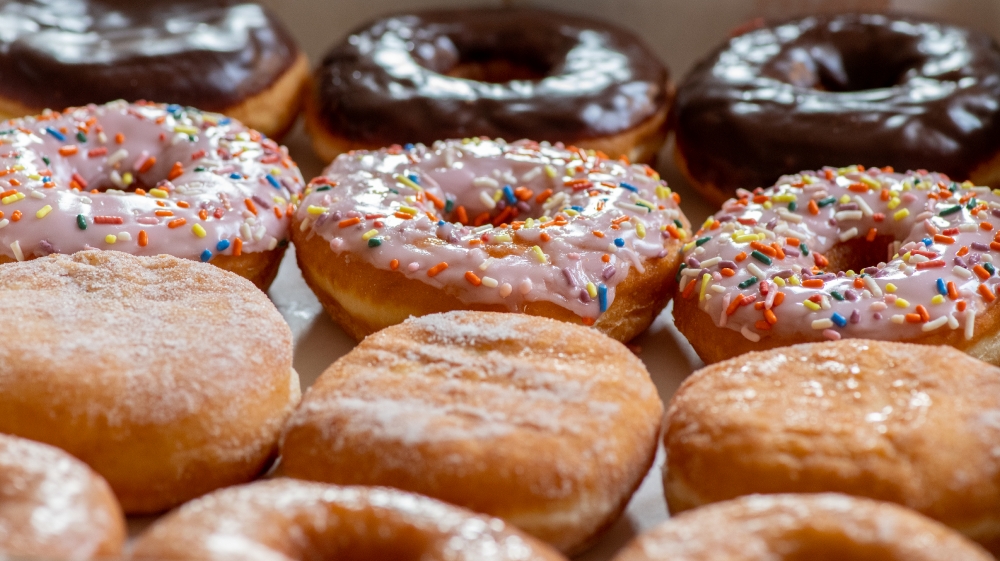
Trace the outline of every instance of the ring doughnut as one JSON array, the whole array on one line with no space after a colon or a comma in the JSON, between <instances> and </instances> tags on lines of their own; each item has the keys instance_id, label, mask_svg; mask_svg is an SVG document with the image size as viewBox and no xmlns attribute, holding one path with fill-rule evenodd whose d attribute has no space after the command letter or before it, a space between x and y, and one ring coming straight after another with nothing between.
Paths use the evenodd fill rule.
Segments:
<instances>
[{"instance_id":1,"label":"ring doughnut","mask_svg":"<svg viewBox=\"0 0 1000 561\"><path fill-rule=\"evenodd\" d=\"M1000 346L995 344L1000 322L1000 307L994 306L999 281L993 261L999 250L1000 198L986 187L955 183L943 174L920 171L903 173L849 166L784 176L772 188L738 192L738 199L731 200L685 245L680 297L675 298L674 315L678 329L687 337L703 361L711 363L752 351L843 337L950 345L992 364L1000 364Z\"/></svg>"},{"instance_id":2,"label":"ring doughnut","mask_svg":"<svg viewBox=\"0 0 1000 561\"><path fill-rule=\"evenodd\" d=\"M126 2L99 0L76 0L70 3L53 3L40 0L7 0L0 11L0 77L0 120L37 114L45 110L120 100L168 102L226 114L270 136L280 136L292 126L299 109L301 88L308 76L308 61L274 13L256 3L225 0L208 3L197 0Z\"/></svg>"},{"instance_id":3,"label":"ring doughnut","mask_svg":"<svg viewBox=\"0 0 1000 561\"><path fill-rule=\"evenodd\" d=\"M615 557L613 561L657 561L667 559L681 561L704 561L720 559L738 559L744 561L818 561L850 559L855 560L933 561L945 559L956 561L989 561L992 557L975 544L947 527L897 505L835 494L789 495L754 495L704 507L673 517L635 540Z\"/></svg>"},{"instance_id":4,"label":"ring doughnut","mask_svg":"<svg viewBox=\"0 0 1000 561\"><path fill-rule=\"evenodd\" d=\"M644 365L623 345L589 329L544 318L515 314L460 311L415 318L371 335L319 377L282 432L282 475L337 484L389 486L419 493L503 519L565 552L579 552L617 519L654 461L663 405Z\"/></svg>"},{"instance_id":5,"label":"ring doughnut","mask_svg":"<svg viewBox=\"0 0 1000 561\"><path fill-rule=\"evenodd\" d=\"M134 545L131 558L136 560L193 559L212 561L247 559L446 559L458 561L566 561L547 546L493 518L483 517L429 498L390 489L336 486L285 479L276 479L220 490L191 502L156 522L139 537Z\"/></svg>"},{"instance_id":6,"label":"ring doughnut","mask_svg":"<svg viewBox=\"0 0 1000 561\"><path fill-rule=\"evenodd\" d=\"M111 249L142 255L168 254L208 262L246 277L264 290L273 279L287 244L290 205L303 186L302 176L285 149L229 118L174 105L112 103L101 106L90 106L15 120L0 126L0 190L0 262L20 261L54 253L70 253L87 249Z\"/></svg>"},{"instance_id":7,"label":"ring doughnut","mask_svg":"<svg viewBox=\"0 0 1000 561\"><path fill-rule=\"evenodd\" d=\"M357 339L410 317L458 309L519 312L590 325L624 342L644 331L667 302L680 257L681 238L690 230L678 206L679 199L650 167L607 159L598 153L526 141L510 142L472 139L348 154L337 159L320 178L312 180L293 218L293 239L301 273L332 318Z\"/></svg>"},{"instance_id":8,"label":"ring doughnut","mask_svg":"<svg viewBox=\"0 0 1000 561\"><path fill-rule=\"evenodd\" d=\"M77 459L57 448L6 434L0 434L0 555L28 558L82 560L120 556L126 535L125 518L106 481Z\"/></svg>"},{"instance_id":9,"label":"ring doughnut","mask_svg":"<svg viewBox=\"0 0 1000 561\"><path fill-rule=\"evenodd\" d=\"M238 276L207 265L168 256L138 257L115 251L89 251L0 266L0 333L5 334L0 354L0 431L51 444L71 453L107 479L127 514L158 512L219 487L245 482L259 474L274 456L280 429L299 400L298 378L292 367L291 331L266 295Z\"/></svg>"},{"instance_id":10,"label":"ring doughnut","mask_svg":"<svg viewBox=\"0 0 1000 561\"><path fill-rule=\"evenodd\" d=\"M1000 486L995 475L1000 469L994 446L1000 437L1000 369L986 365L951 348L854 339L835 342L814 343L751 353L704 368L687 379L675 395L668 410L664 441L668 456L664 486L671 513L752 493L805 493L834 491L902 504L958 530L993 552L1000 552Z\"/></svg>"},{"instance_id":11,"label":"ring doughnut","mask_svg":"<svg viewBox=\"0 0 1000 561\"><path fill-rule=\"evenodd\" d=\"M665 67L636 36L612 25L574 16L527 8L435 10L389 16L361 26L328 53L313 75L313 85L306 101L306 123L315 150L326 162L349 150L374 149L394 144L425 143L451 138L480 137L558 141L604 152L616 158L622 154L637 162L652 162L666 138L666 117L674 92Z\"/></svg>"},{"instance_id":12,"label":"ring doughnut","mask_svg":"<svg viewBox=\"0 0 1000 561\"><path fill-rule=\"evenodd\" d=\"M679 87L672 117L678 165L704 197L719 205L738 189L769 185L782 175L829 165L843 166L858 162L901 169L933 169L981 185L1000 186L1000 105L1000 47L988 34L937 22L907 17L873 14L842 14L802 18L768 25L732 38L694 68Z\"/></svg>"}]
</instances>

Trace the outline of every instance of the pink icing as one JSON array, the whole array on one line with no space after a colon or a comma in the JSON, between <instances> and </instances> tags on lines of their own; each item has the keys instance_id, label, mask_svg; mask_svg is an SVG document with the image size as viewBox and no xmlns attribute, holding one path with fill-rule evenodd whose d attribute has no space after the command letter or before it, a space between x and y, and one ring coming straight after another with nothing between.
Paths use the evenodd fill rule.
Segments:
<instances>
[{"instance_id":1,"label":"pink icing","mask_svg":"<svg viewBox=\"0 0 1000 561\"><path fill-rule=\"evenodd\" d=\"M699 300L699 306L719 326L742 332L749 340L772 336L814 340L860 337L884 340L911 340L938 330L962 329L967 340L974 336L975 315L983 313L997 293L998 276L990 270L1000 243L993 243L1000 224L1000 196L986 187L958 184L941 174L923 172L893 173L851 166L782 177L775 186L750 193L741 190L740 200L730 199L684 248L686 263L682 265L680 291L685 297ZM817 257L843 241L868 236L873 229L896 240L882 263L854 272L812 273L825 258ZM774 251L776 245L784 255L767 256L770 266L753 254L751 234ZM796 237L808 250L808 255L787 239ZM721 274L727 264L736 273L732 277ZM773 313L773 325L767 319L767 309ZM737 262L741 252L748 257Z\"/></svg>"},{"instance_id":2,"label":"pink icing","mask_svg":"<svg viewBox=\"0 0 1000 561\"><path fill-rule=\"evenodd\" d=\"M284 148L224 116L176 106L117 102L12 120L0 127L0 212L0 252L19 260L51 253L71 253L88 248L113 249L139 255L169 254L183 258L209 260L216 254L232 254L239 239L243 252L262 252L287 241L288 209L302 189L302 176ZM126 186L128 173L135 181Z\"/></svg>"},{"instance_id":3,"label":"pink icing","mask_svg":"<svg viewBox=\"0 0 1000 561\"><path fill-rule=\"evenodd\" d=\"M294 217L301 230L324 237L334 253L348 252L379 268L388 269L448 291L467 303L504 304L511 310L519 310L529 301L550 301L587 319L596 317L614 301L615 288L634 269L644 270L646 260L665 257L665 246L680 226L677 198L653 170L644 165L632 165L557 145L471 139L438 142L433 145L355 152L338 157L308 189ZM480 227L459 223L463 208L469 222L486 222Z\"/></svg>"}]
</instances>

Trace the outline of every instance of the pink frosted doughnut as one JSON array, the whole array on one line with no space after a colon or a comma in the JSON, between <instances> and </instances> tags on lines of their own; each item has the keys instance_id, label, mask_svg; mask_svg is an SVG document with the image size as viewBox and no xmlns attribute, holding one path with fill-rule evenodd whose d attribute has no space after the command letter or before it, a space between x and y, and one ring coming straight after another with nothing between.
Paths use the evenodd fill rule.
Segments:
<instances>
[{"instance_id":1,"label":"pink frosted doughnut","mask_svg":"<svg viewBox=\"0 0 1000 561\"><path fill-rule=\"evenodd\" d=\"M750 352L805 342L854 338L951 345L985 361L1000 365L1000 349L995 343L1000 324L1000 306L994 306L1000 281L994 261L1000 254L1000 197L989 188L953 182L946 175L921 171L894 174L893 170L850 166L784 176L774 186L749 192L742 189L706 222L684 249L685 262L680 273L680 292L673 308L677 326L707 363Z\"/></svg>"},{"instance_id":2,"label":"pink frosted doughnut","mask_svg":"<svg viewBox=\"0 0 1000 561\"><path fill-rule=\"evenodd\" d=\"M667 303L680 257L678 252L688 224L678 205L679 199L650 167L606 158L602 153L524 140L512 143L478 139L345 153L311 183L293 219L293 239L303 275L332 317L357 339L412 316L461 309L526 313L590 325L618 340L629 340L644 330Z\"/></svg>"},{"instance_id":3,"label":"pink frosted doughnut","mask_svg":"<svg viewBox=\"0 0 1000 561\"><path fill-rule=\"evenodd\" d=\"M168 254L187 259L207 261L244 276L262 288L271 282L287 243L288 211L304 181L283 147L225 116L177 106L117 101L105 105L76 108L8 121L0 130L0 262L20 261L55 253L71 253L87 249L112 249L139 255Z\"/></svg>"}]
</instances>

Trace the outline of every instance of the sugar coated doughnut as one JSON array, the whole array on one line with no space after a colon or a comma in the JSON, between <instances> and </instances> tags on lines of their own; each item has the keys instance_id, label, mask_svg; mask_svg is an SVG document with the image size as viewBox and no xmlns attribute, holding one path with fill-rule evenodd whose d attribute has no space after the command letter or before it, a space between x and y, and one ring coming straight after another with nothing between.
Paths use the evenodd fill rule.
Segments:
<instances>
[{"instance_id":1,"label":"sugar coated doughnut","mask_svg":"<svg viewBox=\"0 0 1000 561\"><path fill-rule=\"evenodd\" d=\"M995 306L999 281L993 261L1000 253L1000 198L987 187L953 182L946 175L924 171L897 173L884 169L853 167L827 168L782 177L772 188L742 191L704 224L684 249L679 298L675 298L674 315L678 329L687 337L703 360L710 363L752 351L811 341L857 338L951 345L985 361L1000 365L997 331L1000 327L1000 307Z\"/></svg>"},{"instance_id":2,"label":"sugar coated doughnut","mask_svg":"<svg viewBox=\"0 0 1000 561\"><path fill-rule=\"evenodd\" d=\"M689 225L678 207L679 199L650 167L607 159L598 153L524 141L512 143L476 139L345 154L312 181L293 219L293 238L302 275L333 318L356 339L413 316L459 309L521 312L590 325L618 340L628 340L645 330L667 302L680 257L678 252Z\"/></svg>"},{"instance_id":3,"label":"sugar coated doughnut","mask_svg":"<svg viewBox=\"0 0 1000 561\"><path fill-rule=\"evenodd\" d=\"M384 488L342 487L284 479L276 479L221 490L191 502L158 521L138 538L132 550L132 559L154 561L165 559L194 559L207 561L242 560L337 559L369 560L392 559L406 560L443 559L459 561L566 561L556 551L496 519L480 516L426 497Z\"/></svg>"},{"instance_id":4,"label":"sugar coated doughnut","mask_svg":"<svg viewBox=\"0 0 1000 561\"><path fill-rule=\"evenodd\" d=\"M1000 441L1000 370L950 348L855 339L802 345L751 353L704 368L687 379L672 399L667 415L665 489L671 513L751 493L835 491L903 504L958 530L995 552L1000 552L1000 461L995 444Z\"/></svg>"},{"instance_id":5,"label":"sugar coated doughnut","mask_svg":"<svg viewBox=\"0 0 1000 561\"><path fill-rule=\"evenodd\" d=\"M54 253L71 253L86 249L113 249L140 255L166 254L209 262L245 277L264 289L273 281L287 242L290 205L302 188L302 176L284 148L227 117L172 105L112 103L101 106L88 106L11 121L0 126L0 262L20 261Z\"/></svg>"},{"instance_id":6,"label":"sugar coated doughnut","mask_svg":"<svg viewBox=\"0 0 1000 561\"><path fill-rule=\"evenodd\" d=\"M341 484L384 485L421 493L477 511L497 516L566 552L580 551L619 516L653 462L662 414L660 398L643 364L625 346L590 329L527 315L461 311L414 318L370 336L321 375L287 424L281 441L283 475Z\"/></svg>"},{"instance_id":7,"label":"sugar coated doughnut","mask_svg":"<svg viewBox=\"0 0 1000 561\"><path fill-rule=\"evenodd\" d=\"M213 266L166 256L138 257L115 251L89 251L0 266L0 333L5 334L0 356L0 431L62 447L106 478L127 513L158 512L221 486L248 481L263 470L275 453L279 430L299 399L298 377L292 368L291 331L269 299L246 280Z\"/></svg>"},{"instance_id":8,"label":"sugar coated doughnut","mask_svg":"<svg viewBox=\"0 0 1000 561\"><path fill-rule=\"evenodd\" d=\"M704 507L676 516L636 539L615 557L613 561L710 561L729 560L752 561L835 561L848 559L859 561L990 561L992 557L975 544L947 527L897 505L835 494L789 495L755 495Z\"/></svg>"},{"instance_id":9,"label":"sugar coated doughnut","mask_svg":"<svg viewBox=\"0 0 1000 561\"><path fill-rule=\"evenodd\" d=\"M308 74L308 62L276 15L256 3L228 0L205 2L198 0L71 0L54 3L43 0L4 0L0 13L0 118L6 119L74 106L124 99L175 103L227 114L270 136L280 135L292 125L298 112L301 87Z\"/></svg>"},{"instance_id":10,"label":"sugar coated doughnut","mask_svg":"<svg viewBox=\"0 0 1000 561\"><path fill-rule=\"evenodd\" d=\"M328 162L341 153L357 149L375 149L393 144L430 143L443 139L485 136L497 138L558 141L604 152L616 158L622 154L638 162L652 162L666 137L666 116L674 93L666 68L639 38L615 26L585 18L528 8L430 10L384 17L359 27L328 53L314 73L312 89L306 100L306 125L318 154Z\"/></svg>"},{"instance_id":11,"label":"sugar coated doughnut","mask_svg":"<svg viewBox=\"0 0 1000 561\"><path fill-rule=\"evenodd\" d=\"M766 24L730 39L694 68L679 87L672 118L678 164L699 191L718 205L739 189L769 185L782 175L831 164L841 166L857 163L901 169L932 169L982 185L1000 186L1000 58L1000 45L986 33L919 18L876 14L840 14L808 17Z\"/></svg>"},{"instance_id":12,"label":"sugar coated doughnut","mask_svg":"<svg viewBox=\"0 0 1000 561\"><path fill-rule=\"evenodd\" d=\"M30 558L60 560L64 559L83 560L121 555L126 535L125 521L121 509L106 481L70 454L48 445L0 433L0 555Z\"/></svg>"}]
</instances>

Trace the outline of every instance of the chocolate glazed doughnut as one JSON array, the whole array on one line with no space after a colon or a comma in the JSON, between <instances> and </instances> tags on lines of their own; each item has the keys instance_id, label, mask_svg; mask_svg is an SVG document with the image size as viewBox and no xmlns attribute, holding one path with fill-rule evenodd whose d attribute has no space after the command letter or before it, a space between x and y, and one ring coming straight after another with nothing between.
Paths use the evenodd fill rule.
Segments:
<instances>
[{"instance_id":1,"label":"chocolate glazed doughnut","mask_svg":"<svg viewBox=\"0 0 1000 561\"><path fill-rule=\"evenodd\" d=\"M431 144L436 140L481 136L511 140L557 141L602 151L614 158L624 154L635 161L651 162L665 138L666 113L673 94L666 69L639 39L619 28L582 18L532 9L470 9L430 11L386 17L358 29L328 54L314 74L313 92L307 97L307 123L317 153L327 161L350 149L376 149L394 144L415 143Z\"/></svg>"},{"instance_id":2,"label":"chocolate glazed doughnut","mask_svg":"<svg viewBox=\"0 0 1000 561\"><path fill-rule=\"evenodd\" d=\"M39 0L0 0L0 119L41 113L44 108L56 109L117 100L146 100L192 106L229 115L270 136L279 136L290 127L298 111L301 85L308 73L308 63L291 36L274 15L257 4L232 0L65 0L55 3Z\"/></svg>"},{"instance_id":3,"label":"chocolate glazed doughnut","mask_svg":"<svg viewBox=\"0 0 1000 561\"><path fill-rule=\"evenodd\" d=\"M933 169L960 181L969 179L978 185L1000 185L1000 56L1000 47L988 35L954 26L906 17L847 14L799 19L751 31L732 39L699 64L680 85L671 120L675 130L678 163L699 190L718 205L738 189L769 185L784 174L831 165L892 166L899 170Z\"/></svg>"}]
</instances>

